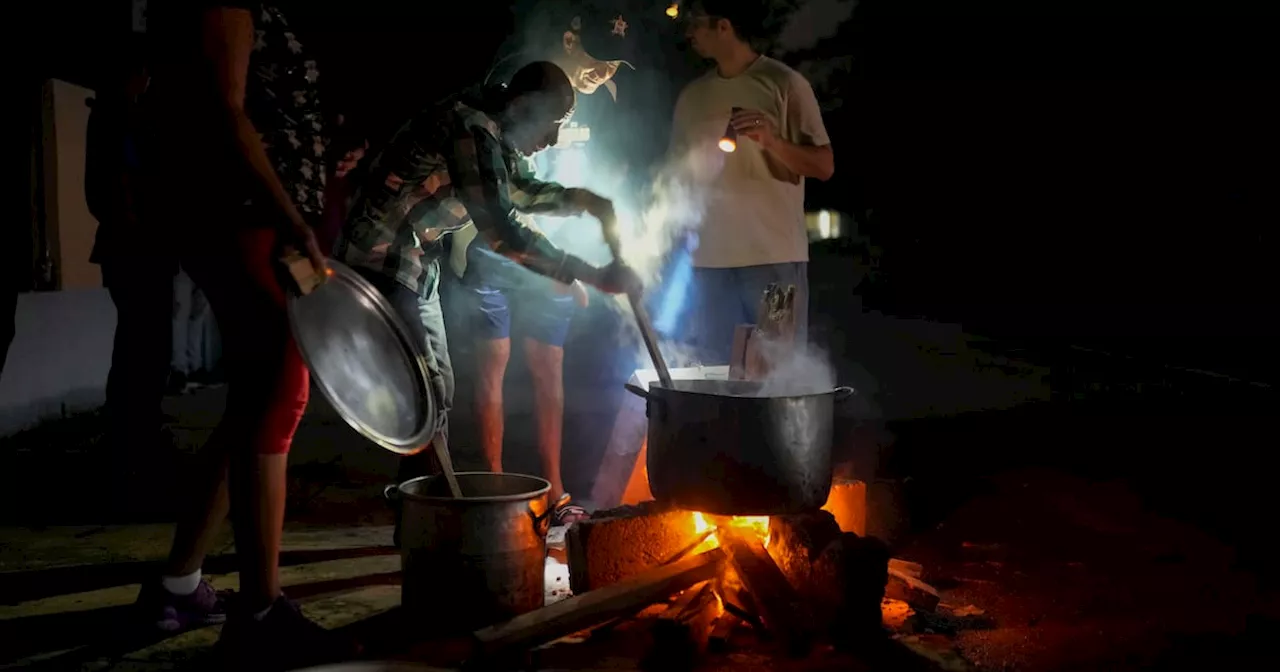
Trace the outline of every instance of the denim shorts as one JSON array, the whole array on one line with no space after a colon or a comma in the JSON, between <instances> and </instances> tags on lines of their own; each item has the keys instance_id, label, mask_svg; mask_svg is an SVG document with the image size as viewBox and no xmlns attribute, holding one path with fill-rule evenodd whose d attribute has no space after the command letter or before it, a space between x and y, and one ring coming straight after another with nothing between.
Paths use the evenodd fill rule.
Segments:
<instances>
[{"instance_id":1,"label":"denim shorts","mask_svg":"<svg viewBox=\"0 0 1280 672\"><path fill-rule=\"evenodd\" d=\"M735 268L695 268L692 282L687 337L703 364L711 366L728 364L730 360L734 333L738 324L757 324L759 303L769 284L795 285L796 293L794 310L796 323L796 340L802 343L807 339L808 303L807 262L792 262Z\"/></svg>"},{"instance_id":2,"label":"denim shorts","mask_svg":"<svg viewBox=\"0 0 1280 672\"><path fill-rule=\"evenodd\" d=\"M564 346L576 307L572 295L557 292L556 283L527 269L513 261L487 249L481 244L472 244L467 251L467 266L461 282L461 293L465 298L470 331L475 339L496 340L510 338L513 330L522 337L553 346Z\"/></svg>"}]
</instances>

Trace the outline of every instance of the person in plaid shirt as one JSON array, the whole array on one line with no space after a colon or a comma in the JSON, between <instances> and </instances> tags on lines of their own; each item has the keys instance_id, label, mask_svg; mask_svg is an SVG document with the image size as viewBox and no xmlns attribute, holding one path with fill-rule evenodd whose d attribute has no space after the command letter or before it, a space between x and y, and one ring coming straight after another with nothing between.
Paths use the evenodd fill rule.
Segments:
<instances>
[{"instance_id":1,"label":"person in plaid shirt","mask_svg":"<svg viewBox=\"0 0 1280 672\"><path fill-rule=\"evenodd\" d=\"M518 166L521 159L556 144L560 126L574 110L575 93L564 71L549 62L534 62L518 71L507 86L456 98L422 112L402 126L374 160L352 206L335 251L335 258L357 270L376 287L426 346L440 420L436 435L444 438L453 394L453 378L438 290L443 237L472 225L489 248L548 278L567 284L582 282L608 293L638 291L641 285L635 273L618 262L600 269L557 248L518 214L568 216L599 209L603 199L587 191L538 181ZM401 463L401 478L421 475L430 456L426 453Z\"/></svg>"}]
</instances>

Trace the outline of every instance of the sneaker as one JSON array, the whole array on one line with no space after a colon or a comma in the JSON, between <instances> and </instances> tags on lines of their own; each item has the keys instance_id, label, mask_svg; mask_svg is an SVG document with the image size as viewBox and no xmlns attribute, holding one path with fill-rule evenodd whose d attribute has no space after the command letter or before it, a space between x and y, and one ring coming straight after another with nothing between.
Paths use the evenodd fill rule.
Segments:
<instances>
[{"instance_id":1,"label":"sneaker","mask_svg":"<svg viewBox=\"0 0 1280 672\"><path fill-rule=\"evenodd\" d=\"M218 591L206 580L202 579L195 591L189 595L177 595L167 590L157 581L144 585L135 604L143 620L152 623L160 630L166 632L178 632L193 628L222 623L226 620L226 610L225 599L229 591Z\"/></svg>"},{"instance_id":2,"label":"sneaker","mask_svg":"<svg viewBox=\"0 0 1280 672\"><path fill-rule=\"evenodd\" d=\"M294 603L281 595L272 605L264 617L260 619L248 614L236 613L226 622L217 645L217 652L226 669L249 670L294 670L350 660L360 653L359 647L306 618Z\"/></svg>"}]
</instances>

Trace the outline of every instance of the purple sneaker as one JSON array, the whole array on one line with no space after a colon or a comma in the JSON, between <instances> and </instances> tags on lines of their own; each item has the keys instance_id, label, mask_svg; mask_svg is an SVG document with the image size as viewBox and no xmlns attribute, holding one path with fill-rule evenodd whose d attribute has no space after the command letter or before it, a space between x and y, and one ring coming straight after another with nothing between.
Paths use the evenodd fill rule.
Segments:
<instances>
[{"instance_id":1,"label":"purple sneaker","mask_svg":"<svg viewBox=\"0 0 1280 672\"><path fill-rule=\"evenodd\" d=\"M217 592L207 580L202 579L194 592L189 595L176 595L168 591L158 581L145 584L136 603L142 619L153 624L158 629L167 632L178 632L197 627L223 623L226 619L225 596L228 591Z\"/></svg>"}]
</instances>

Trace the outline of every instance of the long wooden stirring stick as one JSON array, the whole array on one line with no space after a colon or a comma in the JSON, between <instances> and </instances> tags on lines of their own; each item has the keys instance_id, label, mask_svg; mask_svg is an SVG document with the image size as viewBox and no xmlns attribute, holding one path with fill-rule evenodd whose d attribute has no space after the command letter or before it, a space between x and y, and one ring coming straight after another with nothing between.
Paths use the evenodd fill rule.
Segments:
<instances>
[{"instance_id":1,"label":"long wooden stirring stick","mask_svg":"<svg viewBox=\"0 0 1280 672\"><path fill-rule=\"evenodd\" d=\"M640 331L655 367L661 385L667 389L673 389L672 380L664 358L660 350L656 333L653 328L646 310L641 301L639 296L634 293L628 293L628 298Z\"/></svg>"},{"instance_id":2,"label":"long wooden stirring stick","mask_svg":"<svg viewBox=\"0 0 1280 672\"><path fill-rule=\"evenodd\" d=\"M454 471L447 442L443 434L437 434L432 441L432 445L437 459L440 464L442 470L449 488L451 496L456 499L462 498L462 493Z\"/></svg>"}]
</instances>

